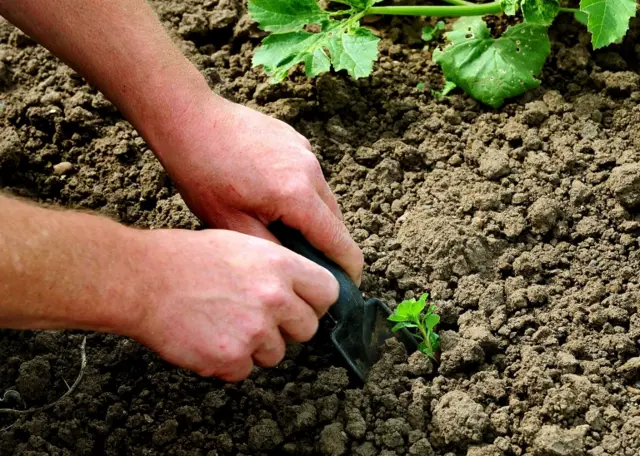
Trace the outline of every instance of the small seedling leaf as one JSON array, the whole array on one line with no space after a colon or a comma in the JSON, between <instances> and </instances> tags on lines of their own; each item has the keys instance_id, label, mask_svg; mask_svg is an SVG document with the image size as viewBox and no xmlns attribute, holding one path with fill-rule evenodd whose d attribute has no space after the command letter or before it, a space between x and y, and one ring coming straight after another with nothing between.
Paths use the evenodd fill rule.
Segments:
<instances>
[{"instance_id":1,"label":"small seedling leaf","mask_svg":"<svg viewBox=\"0 0 640 456\"><path fill-rule=\"evenodd\" d=\"M400 303L396 309L396 313L401 316L405 318L405 320L415 321L419 319L420 311L415 310L419 307L419 303L414 299L410 299L412 300L407 300Z\"/></svg>"},{"instance_id":2,"label":"small seedling leaf","mask_svg":"<svg viewBox=\"0 0 640 456\"><path fill-rule=\"evenodd\" d=\"M319 4L314 0L248 0L248 9L251 16L259 25L260 29L273 32L287 32L301 30L306 24L320 24L328 19L328 13L320 8Z\"/></svg>"},{"instance_id":3,"label":"small seedling leaf","mask_svg":"<svg viewBox=\"0 0 640 456\"><path fill-rule=\"evenodd\" d=\"M536 24L548 26L552 24L559 12L560 6L559 0L522 0L522 10L525 21L531 24Z\"/></svg>"},{"instance_id":4,"label":"small seedling leaf","mask_svg":"<svg viewBox=\"0 0 640 456\"><path fill-rule=\"evenodd\" d=\"M588 15L587 26L592 35L592 43L595 50L621 41L628 31L630 19L636 16L637 6L635 0L581 0L579 9Z\"/></svg>"},{"instance_id":5,"label":"small seedling leaf","mask_svg":"<svg viewBox=\"0 0 640 456\"><path fill-rule=\"evenodd\" d=\"M416 319L420 318L419 317L421 312L425 309L426 305L426 300L428 296L427 294L423 294L417 302L414 298L411 303L411 315Z\"/></svg>"},{"instance_id":6,"label":"small seedling leaf","mask_svg":"<svg viewBox=\"0 0 640 456\"><path fill-rule=\"evenodd\" d=\"M394 332L404 328L415 328L418 326L414 324L409 322L398 322L392 329L393 333Z\"/></svg>"},{"instance_id":7,"label":"small seedling leaf","mask_svg":"<svg viewBox=\"0 0 640 456\"><path fill-rule=\"evenodd\" d=\"M388 317L389 322L390 321L397 322L402 322L407 321L407 318L405 316L395 313Z\"/></svg>"},{"instance_id":8,"label":"small seedling leaf","mask_svg":"<svg viewBox=\"0 0 640 456\"><path fill-rule=\"evenodd\" d=\"M421 36L424 41L427 42L431 41L435 38L440 35L445 28L445 23L442 21L438 21L435 26L427 26L423 27Z\"/></svg>"},{"instance_id":9,"label":"small seedling leaf","mask_svg":"<svg viewBox=\"0 0 640 456\"><path fill-rule=\"evenodd\" d=\"M498 39L492 38L486 23L479 17L465 17L458 20L451 31L445 35L450 43L444 50L436 49L433 58L442 68L446 78L480 101L496 108L502 105L505 99L523 94L528 90L539 86L540 82L536 77L541 71L545 61L550 52L550 44L546 27L536 24L524 23L511 27Z\"/></svg>"},{"instance_id":10,"label":"small seedling leaf","mask_svg":"<svg viewBox=\"0 0 640 456\"><path fill-rule=\"evenodd\" d=\"M430 314L425 317L424 324L425 322L425 327L429 330L433 330L433 329L440 321L440 315Z\"/></svg>"},{"instance_id":11,"label":"small seedling leaf","mask_svg":"<svg viewBox=\"0 0 640 456\"><path fill-rule=\"evenodd\" d=\"M429 340L434 351L438 351L440 343L440 339L439 335L433 332L429 333Z\"/></svg>"},{"instance_id":12,"label":"small seedling leaf","mask_svg":"<svg viewBox=\"0 0 640 456\"><path fill-rule=\"evenodd\" d=\"M454 82L446 80L442 91L436 91L434 90L432 91L433 95L436 99L440 99L445 97L454 90L457 86Z\"/></svg>"}]
</instances>

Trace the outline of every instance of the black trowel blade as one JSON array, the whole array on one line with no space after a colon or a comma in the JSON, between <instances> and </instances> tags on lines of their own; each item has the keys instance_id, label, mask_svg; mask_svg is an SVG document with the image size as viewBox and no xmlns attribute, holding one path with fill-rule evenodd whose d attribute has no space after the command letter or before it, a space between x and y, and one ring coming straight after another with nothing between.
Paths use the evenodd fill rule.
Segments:
<instances>
[{"instance_id":1,"label":"black trowel blade","mask_svg":"<svg viewBox=\"0 0 640 456\"><path fill-rule=\"evenodd\" d=\"M364 312L352 312L345 318L339 322L332 332L331 340L346 361L359 378L364 382L370 369L380 358L382 348L386 340L396 337L405 345L409 354L417 350L417 344L412 336L404 329L395 333L391 330L393 323L387 319L391 314L390 309L381 301L377 299L371 299L364 304Z\"/></svg>"}]
</instances>

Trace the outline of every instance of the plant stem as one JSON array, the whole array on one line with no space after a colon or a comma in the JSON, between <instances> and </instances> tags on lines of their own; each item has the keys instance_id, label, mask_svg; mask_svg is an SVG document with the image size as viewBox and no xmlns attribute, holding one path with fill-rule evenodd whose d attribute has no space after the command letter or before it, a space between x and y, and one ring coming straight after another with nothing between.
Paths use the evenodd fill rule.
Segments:
<instances>
[{"instance_id":1,"label":"plant stem","mask_svg":"<svg viewBox=\"0 0 640 456\"><path fill-rule=\"evenodd\" d=\"M474 3L463 0L443 0L444 2L449 4L452 5L456 5L460 6L467 5L474 5Z\"/></svg>"},{"instance_id":2,"label":"plant stem","mask_svg":"<svg viewBox=\"0 0 640 456\"><path fill-rule=\"evenodd\" d=\"M580 10L581 9L577 8L562 7L558 10L561 12L568 13L575 13L573 14L580 12Z\"/></svg>"},{"instance_id":3,"label":"plant stem","mask_svg":"<svg viewBox=\"0 0 640 456\"><path fill-rule=\"evenodd\" d=\"M423 325L419 324L418 328L419 328L420 333L422 334L423 340L427 347L429 351L431 356L435 354L433 348L429 339L428 334L426 330Z\"/></svg>"},{"instance_id":4,"label":"plant stem","mask_svg":"<svg viewBox=\"0 0 640 456\"><path fill-rule=\"evenodd\" d=\"M394 6L372 7L366 11L366 15L398 15L419 16L442 17L480 16L490 14L497 14L503 12L502 6L500 2L494 2L485 4L470 4L451 6Z\"/></svg>"}]
</instances>

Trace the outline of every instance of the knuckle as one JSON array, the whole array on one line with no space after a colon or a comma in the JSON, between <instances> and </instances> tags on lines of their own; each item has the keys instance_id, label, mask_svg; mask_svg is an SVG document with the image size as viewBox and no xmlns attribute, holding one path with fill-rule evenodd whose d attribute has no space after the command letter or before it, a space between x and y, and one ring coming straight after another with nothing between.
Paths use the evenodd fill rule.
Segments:
<instances>
[{"instance_id":1,"label":"knuckle","mask_svg":"<svg viewBox=\"0 0 640 456\"><path fill-rule=\"evenodd\" d=\"M311 142L305 137L301 135L303 144L304 147L310 151L313 149Z\"/></svg>"},{"instance_id":2,"label":"knuckle","mask_svg":"<svg viewBox=\"0 0 640 456\"><path fill-rule=\"evenodd\" d=\"M309 175L315 178L323 176L322 168L316 156L311 152L309 152L304 155L304 158L302 162L305 168Z\"/></svg>"},{"instance_id":3,"label":"knuckle","mask_svg":"<svg viewBox=\"0 0 640 456\"><path fill-rule=\"evenodd\" d=\"M295 176L287 180L280 188L280 192L285 200L290 201L296 201L305 199L311 192L312 188L307 178L302 176Z\"/></svg>"},{"instance_id":4,"label":"knuckle","mask_svg":"<svg viewBox=\"0 0 640 456\"><path fill-rule=\"evenodd\" d=\"M286 299L286 293L283 286L278 283L265 283L260 285L258 292L258 298L262 305L268 309L282 305Z\"/></svg>"}]
</instances>

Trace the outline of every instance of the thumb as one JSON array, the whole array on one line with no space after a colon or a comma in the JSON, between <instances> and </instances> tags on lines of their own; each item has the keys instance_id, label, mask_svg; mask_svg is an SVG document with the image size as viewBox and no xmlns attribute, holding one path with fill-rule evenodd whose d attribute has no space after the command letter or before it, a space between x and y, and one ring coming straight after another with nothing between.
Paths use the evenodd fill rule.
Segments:
<instances>
[{"instance_id":1,"label":"thumb","mask_svg":"<svg viewBox=\"0 0 640 456\"><path fill-rule=\"evenodd\" d=\"M245 213L238 211L234 211L226 214L222 217L218 217L216 225L220 228L231 230L255 237L261 238L275 243L280 245L280 243L277 239L267 228L261 221Z\"/></svg>"},{"instance_id":2,"label":"thumb","mask_svg":"<svg viewBox=\"0 0 640 456\"><path fill-rule=\"evenodd\" d=\"M345 225L318 196L314 201L303 206L296 206L286 215L282 217L282 221L287 225L299 230L310 243L317 249L321 251L329 258L342 267L357 285L360 285L364 261L363 254L349 233Z\"/></svg>"}]
</instances>

